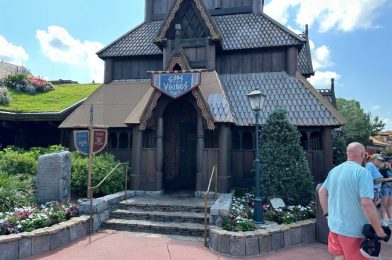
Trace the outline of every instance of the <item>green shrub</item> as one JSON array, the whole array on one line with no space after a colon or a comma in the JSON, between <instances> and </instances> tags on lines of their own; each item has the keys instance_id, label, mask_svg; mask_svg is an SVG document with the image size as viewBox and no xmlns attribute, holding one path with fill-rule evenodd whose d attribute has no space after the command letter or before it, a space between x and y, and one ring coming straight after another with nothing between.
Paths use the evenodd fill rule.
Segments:
<instances>
[{"instance_id":1,"label":"green shrub","mask_svg":"<svg viewBox=\"0 0 392 260\"><path fill-rule=\"evenodd\" d=\"M32 148L27 151L19 148L13 147L8 147L3 150L5 151L0 151L0 171L13 175L18 174L22 174L35 175L37 170L38 162L38 157L45 154L63 151L67 149L59 145L54 145L47 148L38 147Z\"/></svg>"},{"instance_id":2,"label":"green shrub","mask_svg":"<svg viewBox=\"0 0 392 260\"><path fill-rule=\"evenodd\" d=\"M11 175L4 172L0 171L0 212L7 212L12 210L17 207L32 205L34 202L34 176L30 175L20 176L22 175Z\"/></svg>"},{"instance_id":3,"label":"green shrub","mask_svg":"<svg viewBox=\"0 0 392 260\"><path fill-rule=\"evenodd\" d=\"M11 100L11 95L9 93L7 88L3 87L0 84L0 105L7 105Z\"/></svg>"},{"instance_id":4,"label":"green shrub","mask_svg":"<svg viewBox=\"0 0 392 260\"><path fill-rule=\"evenodd\" d=\"M261 179L260 184L262 188L262 197L265 199L275 196L281 197L288 205L308 205L313 197L313 190L312 177L305 158L303 149L300 144L300 135L297 129L287 120L287 111L283 109L278 109L270 115L262 129L262 139L260 152L261 168Z\"/></svg>"},{"instance_id":5,"label":"green shrub","mask_svg":"<svg viewBox=\"0 0 392 260\"><path fill-rule=\"evenodd\" d=\"M75 152L72 155L72 175L71 188L72 192L78 195L82 196L86 196L87 192L88 163L88 157ZM113 155L108 153L103 153L105 154L94 156L93 159L93 167L92 186L97 185L119 162ZM97 189L93 190L95 195L105 195L114 193L120 191L124 189L124 178L125 170L123 166L117 168L113 174Z\"/></svg>"}]
</instances>

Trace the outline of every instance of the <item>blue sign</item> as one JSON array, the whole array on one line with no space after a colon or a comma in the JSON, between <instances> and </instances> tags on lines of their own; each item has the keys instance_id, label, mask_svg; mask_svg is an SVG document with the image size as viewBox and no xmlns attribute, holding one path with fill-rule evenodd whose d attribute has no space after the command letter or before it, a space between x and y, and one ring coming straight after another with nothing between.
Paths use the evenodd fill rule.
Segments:
<instances>
[{"instance_id":1,"label":"blue sign","mask_svg":"<svg viewBox=\"0 0 392 260\"><path fill-rule=\"evenodd\" d=\"M74 145L77 150L81 153L85 155L87 155L89 150L89 131L87 130L77 130L79 131L74 131Z\"/></svg>"},{"instance_id":2,"label":"blue sign","mask_svg":"<svg viewBox=\"0 0 392 260\"><path fill-rule=\"evenodd\" d=\"M165 74L153 74L152 82L152 86L160 91L165 94L175 99L187 93L200 84L200 73L169 73Z\"/></svg>"}]
</instances>

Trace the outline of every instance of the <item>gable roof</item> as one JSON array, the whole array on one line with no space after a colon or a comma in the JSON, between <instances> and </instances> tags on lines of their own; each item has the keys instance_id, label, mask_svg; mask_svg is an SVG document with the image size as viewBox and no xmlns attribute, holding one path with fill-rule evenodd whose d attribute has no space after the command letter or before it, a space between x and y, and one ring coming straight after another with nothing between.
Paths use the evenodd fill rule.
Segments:
<instances>
[{"instance_id":1,"label":"gable roof","mask_svg":"<svg viewBox=\"0 0 392 260\"><path fill-rule=\"evenodd\" d=\"M155 21L153 22L140 24L140 25L129 31L116 40L111 43L96 53L100 58L113 57L135 56L150 55L158 55L163 53L153 41L154 38L158 31L162 21Z\"/></svg>"},{"instance_id":2,"label":"gable roof","mask_svg":"<svg viewBox=\"0 0 392 260\"><path fill-rule=\"evenodd\" d=\"M259 48L271 47L290 46L296 45L301 46L305 43L306 40L286 28L268 16L264 14L243 14L220 16L213 17L222 36L222 46L224 50L231 50Z\"/></svg>"},{"instance_id":3,"label":"gable roof","mask_svg":"<svg viewBox=\"0 0 392 260\"><path fill-rule=\"evenodd\" d=\"M215 16L211 17L215 24L222 38L222 50L239 50L251 48L260 48L273 47L292 46L294 45L301 46L306 43L306 39L292 32L271 18L264 14L239 14L235 15ZM144 23L125 34L98 52L98 56L102 58L145 55L159 55L163 53L154 42L154 38L162 28L163 21L155 21L148 23ZM301 60L306 61L307 52L304 52ZM303 62L301 66L305 66L307 63ZM309 69L303 69L308 71Z\"/></svg>"},{"instance_id":4,"label":"gable roof","mask_svg":"<svg viewBox=\"0 0 392 260\"><path fill-rule=\"evenodd\" d=\"M249 126L254 124L254 114L245 95L249 93L258 86L262 92L267 95L264 106L260 114L261 124L265 123L268 116L270 114L279 107L284 107L288 112L288 118L291 123L297 126L341 126L347 122L332 105L312 86L307 81L302 75L298 74L294 77L289 75L285 72L271 72L267 73L237 74L228 74L220 75L221 82L231 104L237 125L244 126Z\"/></svg>"},{"instance_id":5,"label":"gable roof","mask_svg":"<svg viewBox=\"0 0 392 260\"><path fill-rule=\"evenodd\" d=\"M314 75L313 65L312 64L311 53L310 49L309 40L307 40L305 45L302 48L299 53L298 58L298 71L299 71L304 75L311 76L309 75Z\"/></svg>"},{"instance_id":6,"label":"gable roof","mask_svg":"<svg viewBox=\"0 0 392 260\"><path fill-rule=\"evenodd\" d=\"M170 27L177 13L181 8L185 0L177 0L173 1L172 5L164 21L161 25L161 27L158 32L154 40L155 43L161 43L165 40L166 34ZM193 1L196 7L200 13L200 16L203 20L208 30L212 40L220 40L221 38L220 34L216 27L216 26L203 2L200 0L188 0Z\"/></svg>"}]
</instances>

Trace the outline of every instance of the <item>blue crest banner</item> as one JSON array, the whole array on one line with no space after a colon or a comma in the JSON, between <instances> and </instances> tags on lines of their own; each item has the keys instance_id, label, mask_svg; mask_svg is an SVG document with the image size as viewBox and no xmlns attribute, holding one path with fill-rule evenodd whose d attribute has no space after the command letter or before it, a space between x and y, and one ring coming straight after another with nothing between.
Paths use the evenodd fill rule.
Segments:
<instances>
[{"instance_id":1,"label":"blue crest banner","mask_svg":"<svg viewBox=\"0 0 392 260\"><path fill-rule=\"evenodd\" d=\"M74 145L77 150L81 153L85 155L87 155L89 151L89 131L87 130L76 130L78 131L74 131Z\"/></svg>"},{"instance_id":2,"label":"blue crest banner","mask_svg":"<svg viewBox=\"0 0 392 260\"><path fill-rule=\"evenodd\" d=\"M152 86L160 91L165 94L175 99L180 97L184 95L196 87L200 85L200 73L166 73L162 74L153 74L152 79Z\"/></svg>"}]
</instances>

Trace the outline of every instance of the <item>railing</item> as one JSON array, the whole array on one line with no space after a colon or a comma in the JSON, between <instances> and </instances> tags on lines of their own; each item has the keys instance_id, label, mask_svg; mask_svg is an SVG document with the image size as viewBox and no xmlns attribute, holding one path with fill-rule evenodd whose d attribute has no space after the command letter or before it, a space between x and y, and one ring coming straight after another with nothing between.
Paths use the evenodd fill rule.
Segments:
<instances>
[{"instance_id":1,"label":"railing","mask_svg":"<svg viewBox=\"0 0 392 260\"><path fill-rule=\"evenodd\" d=\"M215 177L215 197L217 193L217 172L218 166L216 165L214 165L211 173L207 190L204 196L204 205L205 209L204 220L204 243L206 248L208 246L207 241L207 210L208 212L207 205L207 201L210 190L212 179L212 177L216 176Z\"/></svg>"},{"instance_id":2,"label":"railing","mask_svg":"<svg viewBox=\"0 0 392 260\"><path fill-rule=\"evenodd\" d=\"M128 162L124 163L120 163L115 166L97 185L92 187L89 189L90 205L90 210L89 227L89 234L91 237L93 226L92 228L93 223L92 218L92 208L93 194L93 190L98 188L105 182L108 177L112 175L117 168L122 165L125 165L125 180L124 189L125 187L124 195L124 199L127 199L127 194L128 170Z\"/></svg>"}]
</instances>

